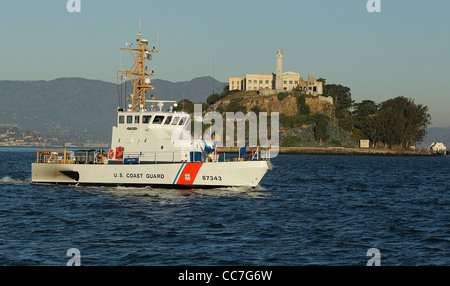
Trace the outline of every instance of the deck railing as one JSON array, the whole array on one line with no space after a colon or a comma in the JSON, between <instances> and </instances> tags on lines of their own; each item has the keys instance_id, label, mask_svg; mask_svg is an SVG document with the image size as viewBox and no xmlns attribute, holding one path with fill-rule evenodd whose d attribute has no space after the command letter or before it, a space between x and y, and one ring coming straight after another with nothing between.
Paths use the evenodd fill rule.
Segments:
<instances>
[{"instance_id":1,"label":"deck railing","mask_svg":"<svg viewBox=\"0 0 450 286\"><path fill-rule=\"evenodd\" d=\"M85 150L69 151L65 149L63 150L35 150L36 154L36 163L69 164L104 164L107 157L107 153L95 151L96 150ZM156 163L169 162L173 163L180 162L190 162L191 158L184 152L164 151L155 152L151 151L145 152L124 152L122 157L119 161L119 163L126 164L139 164L143 162L148 163ZM202 154L202 156L196 157L194 162L222 162L233 161L256 160L270 160L270 148L260 148L258 147L252 155L253 156L237 157L224 153L217 154L219 153Z\"/></svg>"},{"instance_id":2,"label":"deck railing","mask_svg":"<svg viewBox=\"0 0 450 286\"><path fill-rule=\"evenodd\" d=\"M73 155L72 152L68 151L65 149L63 150L35 150L36 154L36 163L60 163L58 164L65 163L74 163Z\"/></svg>"},{"instance_id":3,"label":"deck railing","mask_svg":"<svg viewBox=\"0 0 450 286\"><path fill-rule=\"evenodd\" d=\"M128 162L139 163L142 161L148 162L152 162L156 163L159 162L179 162L183 161L181 157L182 157L180 152L161 151L159 152L124 152L123 157L123 162L126 163Z\"/></svg>"}]
</instances>

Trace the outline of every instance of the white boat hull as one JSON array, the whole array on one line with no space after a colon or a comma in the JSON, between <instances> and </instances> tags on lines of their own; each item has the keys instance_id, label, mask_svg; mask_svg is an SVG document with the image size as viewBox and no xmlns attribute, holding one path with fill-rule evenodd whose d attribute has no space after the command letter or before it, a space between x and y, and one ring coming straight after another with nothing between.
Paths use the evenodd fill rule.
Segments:
<instances>
[{"instance_id":1,"label":"white boat hull","mask_svg":"<svg viewBox=\"0 0 450 286\"><path fill-rule=\"evenodd\" d=\"M246 161L242 162L187 163L147 164L66 164L32 163L32 183L43 184L68 184L91 185L147 186L156 187L185 188L204 188L227 187L243 186L256 187L259 183L265 174L271 167L270 161Z\"/></svg>"}]
</instances>

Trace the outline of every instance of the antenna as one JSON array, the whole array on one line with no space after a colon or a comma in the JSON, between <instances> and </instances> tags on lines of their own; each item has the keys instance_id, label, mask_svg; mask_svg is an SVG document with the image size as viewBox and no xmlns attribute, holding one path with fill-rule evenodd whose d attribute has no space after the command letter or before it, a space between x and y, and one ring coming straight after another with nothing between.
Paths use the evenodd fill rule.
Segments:
<instances>
[{"instance_id":1,"label":"antenna","mask_svg":"<svg viewBox=\"0 0 450 286\"><path fill-rule=\"evenodd\" d=\"M140 16L139 29L139 34L141 34L141 18Z\"/></svg>"},{"instance_id":2,"label":"antenna","mask_svg":"<svg viewBox=\"0 0 450 286\"><path fill-rule=\"evenodd\" d=\"M159 50L159 26L157 29L157 41L156 50Z\"/></svg>"},{"instance_id":3,"label":"antenna","mask_svg":"<svg viewBox=\"0 0 450 286\"><path fill-rule=\"evenodd\" d=\"M148 60L152 59L149 53L157 53L158 51L148 49L148 40L142 38L142 31L141 33L142 21L140 16L138 40L136 40L137 48L120 48L120 50L128 50L131 54L134 60L134 64L130 68L129 70L123 71L119 70L118 72L120 72L128 77L133 87L132 96L131 106L129 109L133 111L141 111L145 106L145 98L147 89L151 89L155 88L150 84L148 77L150 76L154 76L153 71L151 75L147 73L147 67L144 62L146 59ZM126 90L127 82L125 82L125 92Z\"/></svg>"}]
</instances>

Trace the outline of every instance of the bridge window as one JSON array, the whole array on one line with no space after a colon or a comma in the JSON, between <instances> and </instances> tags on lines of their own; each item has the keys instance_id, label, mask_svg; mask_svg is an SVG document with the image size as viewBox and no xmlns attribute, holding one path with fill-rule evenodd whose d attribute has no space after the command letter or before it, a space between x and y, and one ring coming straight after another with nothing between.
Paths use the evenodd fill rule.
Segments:
<instances>
[{"instance_id":1,"label":"bridge window","mask_svg":"<svg viewBox=\"0 0 450 286\"><path fill-rule=\"evenodd\" d=\"M132 122L132 116L127 116L127 124L131 124Z\"/></svg>"},{"instance_id":2,"label":"bridge window","mask_svg":"<svg viewBox=\"0 0 450 286\"><path fill-rule=\"evenodd\" d=\"M145 124L148 124L150 121L152 116L150 115L144 115L143 118L143 122L141 123Z\"/></svg>"},{"instance_id":3,"label":"bridge window","mask_svg":"<svg viewBox=\"0 0 450 286\"><path fill-rule=\"evenodd\" d=\"M179 125L183 125L185 120L185 116L184 118L183 116L178 124Z\"/></svg>"},{"instance_id":4,"label":"bridge window","mask_svg":"<svg viewBox=\"0 0 450 286\"><path fill-rule=\"evenodd\" d=\"M168 116L165 121L164 124L166 125L170 124L170 122L172 118L172 116Z\"/></svg>"},{"instance_id":5,"label":"bridge window","mask_svg":"<svg viewBox=\"0 0 450 286\"><path fill-rule=\"evenodd\" d=\"M135 122L137 125L140 121L140 117L141 116L137 115L135 117Z\"/></svg>"},{"instance_id":6,"label":"bridge window","mask_svg":"<svg viewBox=\"0 0 450 286\"><path fill-rule=\"evenodd\" d=\"M124 122L124 116L122 115L120 116L119 117L119 124L123 124Z\"/></svg>"},{"instance_id":7,"label":"bridge window","mask_svg":"<svg viewBox=\"0 0 450 286\"><path fill-rule=\"evenodd\" d=\"M180 118L177 116L176 118L175 116L172 122L171 125L177 125L178 122Z\"/></svg>"},{"instance_id":8,"label":"bridge window","mask_svg":"<svg viewBox=\"0 0 450 286\"><path fill-rule=\"evenodd\" d=\"M162 124L163 120L164 120L164 116L155 116L155 117L152 123L155 124Z\"/></svg>"}]
</instances>

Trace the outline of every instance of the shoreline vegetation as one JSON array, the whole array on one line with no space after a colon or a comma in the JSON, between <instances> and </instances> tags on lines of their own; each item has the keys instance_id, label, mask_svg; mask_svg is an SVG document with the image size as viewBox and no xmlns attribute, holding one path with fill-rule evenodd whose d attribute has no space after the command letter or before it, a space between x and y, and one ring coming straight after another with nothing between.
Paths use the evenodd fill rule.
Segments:
<instances>
[{"instance_id":1,"label":"shoreline vegetation","mask_svg":"<svg viewBox=\"0 0 450 286\"><path fill-rule=\"evenodd\" d=\"M356 148L334 147L279 147L278 154L315 155L354 155L377 156L435 156L437 153L427 150L422 150L418 151L414 150L394 150L388 149L366 148ZM238 147L218 147L217 149L218 153L238 153L240 148ZM247 147L247 153L251 151L255 153L256 147Z\"/></svg>"}]
</instances>

